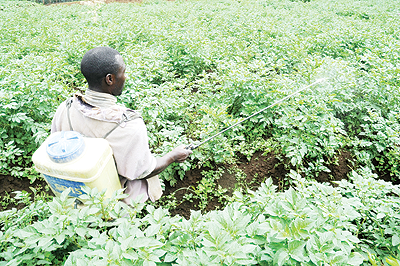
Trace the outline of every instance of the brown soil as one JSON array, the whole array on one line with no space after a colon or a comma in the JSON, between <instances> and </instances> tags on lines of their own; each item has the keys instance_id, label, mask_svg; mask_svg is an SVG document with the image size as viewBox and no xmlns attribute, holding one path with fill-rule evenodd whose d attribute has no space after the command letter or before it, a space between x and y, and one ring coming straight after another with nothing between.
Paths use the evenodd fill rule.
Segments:
<instances>
[{"instance_id":1,"label":"brown soil","mask_svg":"<svg viewBox=\"0 0 400 266\"><path fill-rule=\"evenodd\" d=\"M213 170L223 169L221 177L216 180L216 184L227 190L226 195L231 196L234 189L241 186L245 190L249 189L256 190L267 178L271 178L280 191L286 189L289 185L286 175L289 171L280 160L276 157L274 153L263 154L262 152L256 152L249 161L243 157L235 165L215 165ZM172 188L167 181L163 197L155 205L164 205L168 203L173 199L176 203L175 207L168 206L172 215L178 214L189 219L191 210L199 210L200 199L195 197L187 198L190 194L195 195L194 190L196 189L203 178L202 171L211 169L208 168L192 169L187 172L184 179L179 181L177 185ZM0 176L0 199L2 203L16 195L12 191L25 191L32 193L31 187L38 189L42 189L46 186L46 182L42 179L36 180L32 185L28 179L7 176ZM337 180L346 179L351 169L350 167L353 161L349 152L341 152L337 158L337 162L327 167L331 170L331 173L321 173L316 180L320 182L331 182ZM224 200L209 194L208 204L202 208L203 212L222 208ZM6 210L15 207L20 208L24 206L23 204L16 204L15 202L7 205ZM0 212L4 209L0 203Z\"/></svg>"},{"instance_id":2,"label":"brown soil","mask_svg":"<svg viewBox=\"0 0 400 266\"><path fill-rule=\"evenodd\" d=\"M231 195L235 187L240 187L247 189L255 190L268 178L272 178L274 184L281 191L288 188L289 184L286 176L289 171L280 160L276 157L274 153L269 153L264 156L262 152L258 152L253 155L249 162L246 158L241 159L236 165L217 165L213 170L221 168L224 170L221 178L217 180L217 184L228 190L226 194ZM175 198L177 205L175 208L170 208L171 215L179 214L186 218L190 218L190 210L199 210L199 199L184 200L184 196L194 188L198 186L203 177L201 173L205 170L210 170L206 168L191 170L187 172L185 178L172 188L167 182L163 197L160 200L160 202L167 202L169 198ZM342 151L339 155L336 162L328 167L331 173L320 173L316 180L320 182L326 182L335 184L331 182L349 178L348 174L351 170L353 159L349 152ZM216 198L212 198L208 203L207 207L202 211L208 211L221 208L223 204ZM238 168L244 175L245 179L237 178L233 172L238 172ZM231 170L236 168L236 171Z\"/></svg>"},{"instance_id":3,"label":"brown soil","mask_svg":"<svg viewBox=\"0 0 400 266\"><path fill-rule=\"evenodd\" d=\"M354 160L350 153L350 152L345 151L341 151L338 157L336 158L337 160L335 163L327 166L329 168L331 172L330 173L322 172L319 175L316 179L316 181L322 182L320 183L327 182L332 183L332 181L339 181L343 179L347 179L348 177L348 173L351 172L353 164L354 164ZM334 182L333 185L335 185Z\"/></svg>"},{"instance_id":4,"label":"brown soil","mask_svg":"<svg viewBox=\"0 0 400 266\"><path fill-rule=\"evenodd\" d=\"M0 211L15 208L20 209L24 207L24 204L18 202L15 198L16 194L15 191L25 191L31 194L31 196L34 194L31 188L35 189L37 191L43 191L47 184L43 179L37 179L32 184L29 179L25 178L21 178L9 176L0 175ZM48 193L52 196L54 195L51 192Z\"/></svg>"}]
</instances>

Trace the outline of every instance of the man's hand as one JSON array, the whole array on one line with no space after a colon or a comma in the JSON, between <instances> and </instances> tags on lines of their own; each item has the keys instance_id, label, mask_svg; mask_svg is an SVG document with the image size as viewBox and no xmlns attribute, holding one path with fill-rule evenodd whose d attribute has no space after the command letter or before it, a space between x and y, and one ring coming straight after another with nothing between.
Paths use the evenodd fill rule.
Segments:
<instances>
[{"instance_id":1,"label":"man's hand","mask_svg":"<svg viewBox=\"0 0 400 266\"><path fill-rule=\"evenodd\" d=\"M186 145L182 145L175 148L175 149L171 151L174 161L179 163L183 162L188 158L191 153L192 155L192 150L186 149L185 150Z\"/></svg>"},{"instance_id":2,"label":"man's hand","mask_svg":"<svg viewBox=\"0 0 400 266\"><path fill-rule=\"evenodd\" d=\"M156 175L160 173L168 167L171 163L175 162L179 163L183 162L188 158L191 153L192 155L192 150L188 149L185 149L186 145L182 145L177 147L170 152L161 157L157 158L156 157L157 163L157 164L155 168L152 173L145 177L145 179L149 178Z\"/></svg>"}]
</instances>

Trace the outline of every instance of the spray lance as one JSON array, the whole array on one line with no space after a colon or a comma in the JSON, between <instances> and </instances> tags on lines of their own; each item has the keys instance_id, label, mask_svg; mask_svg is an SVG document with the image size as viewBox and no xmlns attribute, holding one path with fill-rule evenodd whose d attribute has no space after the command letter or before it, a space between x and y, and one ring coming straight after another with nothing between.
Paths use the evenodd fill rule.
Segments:
<instances>
[{"instance_id":1,"label":"spray lance","mask_svg":"<svg viewBox=\"0 0 400 266\"><path fill-rule=\"evenodd\" d=\"M327 79L323 78L319 79L312 83L306 86L283 98L253 114L234 124L214 135L210 137L198 144L197 145L191 144L190 144L184 148L186 149L191 150L193 150L197 148L207 142L238 125L251 118L263 112L268 109L273 107L278 104L290 98L304 90L305 90L317 84L325 81Z\"/></svg>"}]
</instances>

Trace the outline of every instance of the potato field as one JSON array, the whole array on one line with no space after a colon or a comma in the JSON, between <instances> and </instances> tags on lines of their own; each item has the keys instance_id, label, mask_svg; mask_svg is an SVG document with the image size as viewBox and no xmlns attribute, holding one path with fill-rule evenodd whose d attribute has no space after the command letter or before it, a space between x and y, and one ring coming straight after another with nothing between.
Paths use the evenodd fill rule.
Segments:
<instances>
[{"instance_id":1,"label":"potato field","mask_svg":"<svg viewBox=\"0 0 400 266\"><path fill-rule=\"evenodd\" d=\"M400 1L395 0L212 0L84 1L47 5L30 1L0 0L0 265L191 265L351 265L400 266ZM173 163L161 175L164 196L155 202L125 204L123 191L115 191L112 198L104 197L105 191L85 187L84 206L75 209L68 190L56 198L32 163L32 155L49 135L52 119L58 106L76 92L84 93L88 85L80 70L80 63L85 52L97 46L108 46L120 51L127 66L125 88L117 103L139 111L147 127L150 148L156 156L162 156L177 146L202 143L184 163ZM206 139L317 81L321 81L204 143Z\"/></svg>"}]
</instances>

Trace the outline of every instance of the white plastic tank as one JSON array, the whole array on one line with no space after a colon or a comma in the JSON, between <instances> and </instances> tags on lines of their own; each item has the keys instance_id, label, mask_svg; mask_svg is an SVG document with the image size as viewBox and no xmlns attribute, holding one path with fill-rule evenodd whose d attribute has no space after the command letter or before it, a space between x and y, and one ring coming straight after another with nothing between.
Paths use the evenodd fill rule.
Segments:
<instances>
[{"instance_id":1,"label":"white plastic tank","mask_svg":"<svg viewBox=\"0 0 400 266\"><path fill-rule=\"evenodd\" d=\"M119 178L116 169L111 147L105 139L83 137L80 133L73 131L62 131L51 134L33 155L32 160L38 172L42 174L54 193L58 195L68 188L72 188L69 196L78 197L84 193L82 187L86 185L91 188L97 187L100 192L106 187L106 197L110 197L115 190L121 189Z\"/></svg>"}]
</instances>

